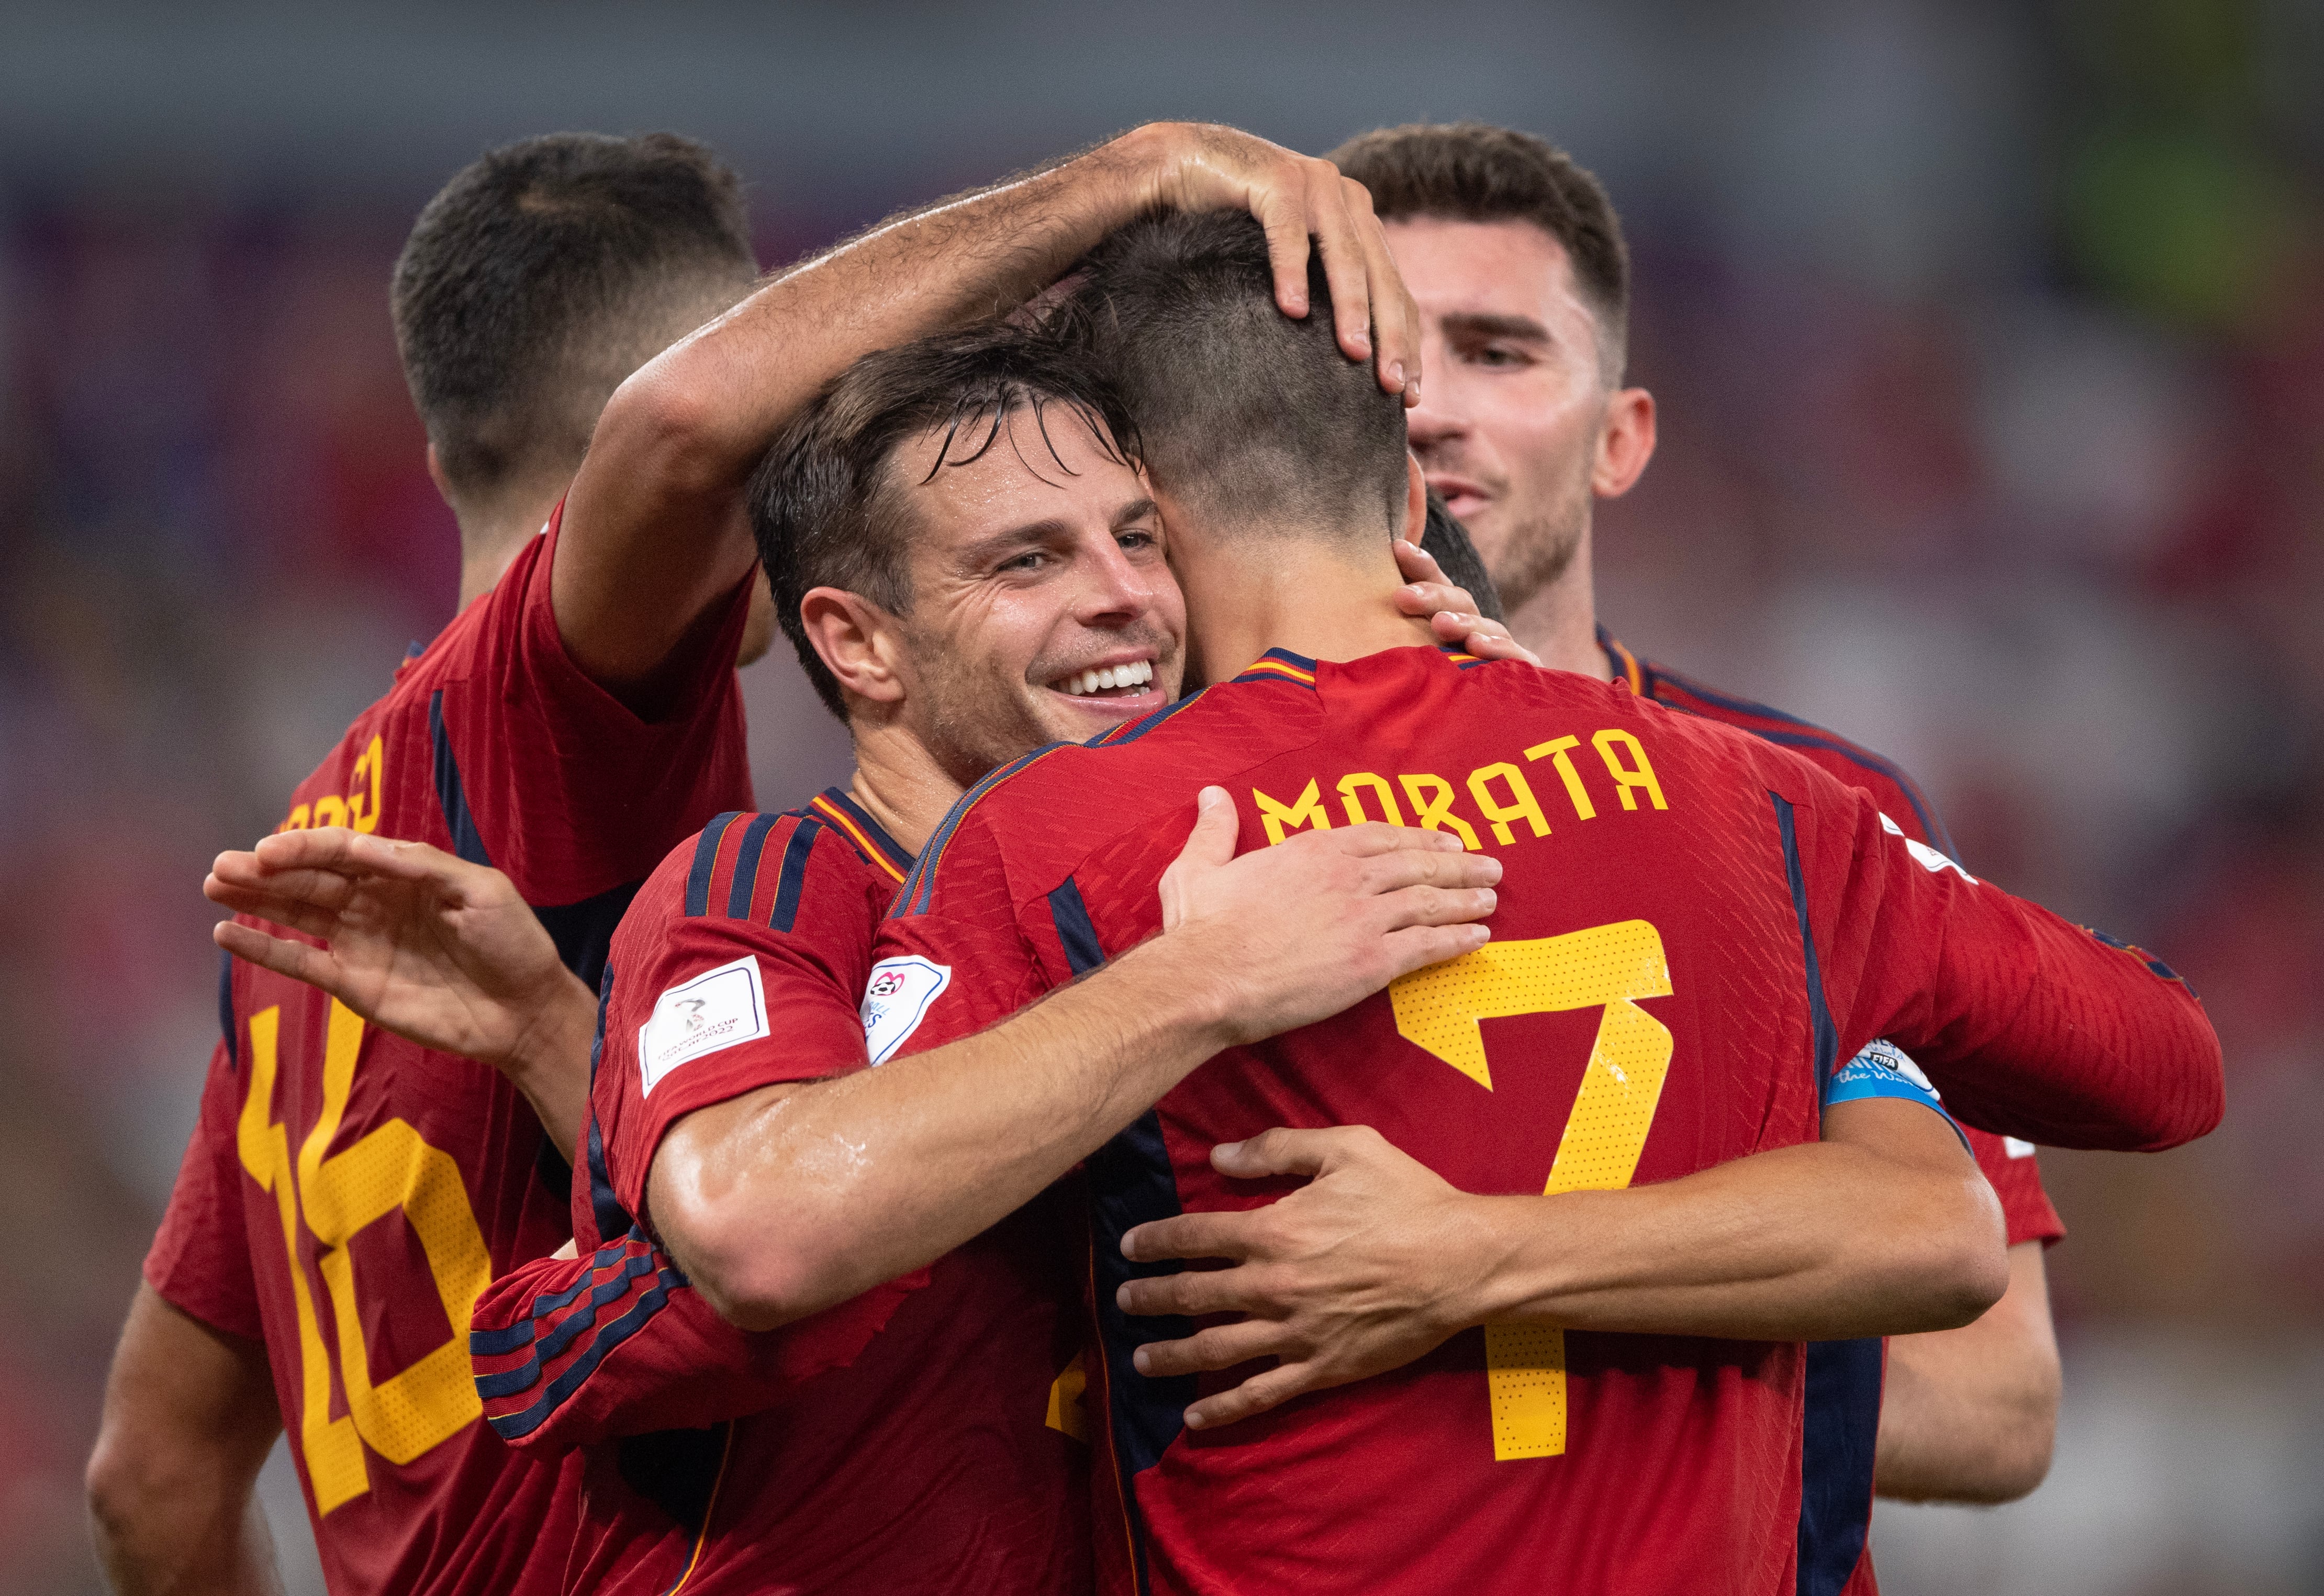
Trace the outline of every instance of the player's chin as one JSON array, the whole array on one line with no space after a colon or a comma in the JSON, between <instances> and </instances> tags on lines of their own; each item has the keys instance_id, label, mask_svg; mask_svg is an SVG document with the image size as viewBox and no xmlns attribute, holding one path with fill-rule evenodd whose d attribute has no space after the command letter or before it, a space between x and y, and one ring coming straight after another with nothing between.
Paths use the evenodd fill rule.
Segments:
<instances>
[{"instance_id":1,"label":"player's chin","mask_svg":"<svg viewBox=\"0 0 2324 1596\"><path fill-rule=\"evenodd\" d=\"M1135 689L1072 694L1050 687L1038 689L1047 724L1059 730L1060 740L1085 740L1118 725L1139 720L1167 706L1169 699L1155 684L1148 683Z\"/></svg>"}]
</instances>

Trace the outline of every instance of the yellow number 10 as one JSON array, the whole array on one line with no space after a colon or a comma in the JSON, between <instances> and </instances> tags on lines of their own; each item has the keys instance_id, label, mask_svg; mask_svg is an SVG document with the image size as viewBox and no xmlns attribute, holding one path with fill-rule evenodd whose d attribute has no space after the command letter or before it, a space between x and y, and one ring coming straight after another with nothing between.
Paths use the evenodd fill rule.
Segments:
<instances>
[{"instance_id":1,"label":"yellow number 10","mask_svg":"<svg viewBox=\"0 0 2324 1596\"><path fill-rule=\"evenodd\" d=\"M1604 1010L1588 1065L1545 1183L1545 1193L1626 1187L1636 1171L1673 1054L1673 1034L1633 1001L1673 993L1662 939L1651 923L1633 919L1548 938L1500 943L1401 978L1390 989L1399 1034L1490 1091L1492 1085L1480 1021L1489 1019L1596 1007ZM1530 1324L1488 1324L1485 1329L1496 1459L1499 1461L1563 1454L1566 1440L1566 1379L1563 1330Z\"/></svg>"},{"instance_id":2,"label":"yellow number 10","mask_svg":"<svg viewBox=\"0 0 2324 1596\"><path fill-rule=\"evenodd\" d=\"M250 1017L250 1087L236 1129L240 1160L252 1177L275 1196L289 1260L299 1334L302 1386L299 1416L300 1448L319 1514L368 1491L364 1444L397 1465L408 1463L482 1416L470 1369L466 1339L475 1301L491 1279L490 1261L458 1168L449 1155L425 1143L407 1121L392 1118L337 1155L325 1156L345 1116L363 1037L363 1020L334 999L328 1011L322 1113L299 1149L294 1176L286 1128L273 1118L272 1102L278 1072L280 1008L271 1007ZM452 1335L431 1352L378 1386L371 1382L348 1243L358 1231L400 1208L422 1245ZM330 1361L298 1245L301 1207L307 1225L323 1249L316 1263L331 1298L347 1415L330 1417Z\"/></svg>"}]
</instances>

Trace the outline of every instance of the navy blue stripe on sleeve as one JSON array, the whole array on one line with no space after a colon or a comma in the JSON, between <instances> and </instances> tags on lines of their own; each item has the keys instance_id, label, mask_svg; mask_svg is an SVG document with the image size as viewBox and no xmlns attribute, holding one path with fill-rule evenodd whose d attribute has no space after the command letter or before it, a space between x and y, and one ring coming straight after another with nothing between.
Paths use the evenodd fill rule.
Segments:
<instances>
[{"instance_id":1,"label":"navy blue stripe on sleeve","mask_svg":"<svg viewBox=\"0 0 2324 1596\"><path fill-rule=\"evenodd\" d=\"M1077 977L1105 963L1105 955L1076 883L1070 876L1048 895L1054 922L1073 974Z\"/></svg>"},{"instance_id":2,"label":"navy blue stripe on sleeve","mask_svg":"<svg viewBox=\"0 0 2324 1596\"><path fill-rule=\"evenodd\" d=\"M688 917L700 917L707 914L710 884L721 840L725 830L740 813L729 811L715 816L698 835L694 857L688 873L682 912Z\"/></svg>"},{"instance_id":3,"label":"navy blue stripe on sleeve","mask_svg":"<svg viewBox=\"0 0 2324 1596\"><path fill-rule=\"evenodd\" d=\"M763 813L755 816L747 826L738 850L725 914L731 918L748 918L755 890L757 874L765 840L779 816L773 813Z\"/></svg>"},{"instance_id":4,"label":"navy blue stripe on sleeve","mask_svg":"<svg viewBox=\"0 0 2324 1596\"><path fill-rule=\"evenodd\" d=\"M782 856L777 889L769 923L773 929L788 933L794 928L809 861L824 824L811 817L801 819L788 839Z\"/></svg>"}]
</instances>

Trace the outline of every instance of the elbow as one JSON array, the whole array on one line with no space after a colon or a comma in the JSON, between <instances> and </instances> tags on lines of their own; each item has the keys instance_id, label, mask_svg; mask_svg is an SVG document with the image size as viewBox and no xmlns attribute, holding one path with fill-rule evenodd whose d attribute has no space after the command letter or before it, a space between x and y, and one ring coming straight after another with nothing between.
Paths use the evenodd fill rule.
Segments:
<instances>
[{"instance_id":1,"label":"elbow","mask_svg":"<svg viewBox=\"0 0 2324 1596\"><path fill-rule=\"evenodd\" d=\"M135 1526L149 1517L152 1507L169 1496L168 1484L157 1464L161 1448L122 1435L117 1425L108 1423L102 1428L84 1472L84 1489L94 1533L101 1545L115 1545L134 1539Z\"/></svg>"},{"instance_id":2,"label":"elbow","mask_svg":"<svg viewBox=\"0 0 2324 1596\"><path fill-rule=\"evenodd\" d=\"M593 438L592 452L613 456L622 475L656 484L669 496L706 496L732 486L731 451L724 446L715 405L705 397L704 383L687 381L682 347L656 358L628 377L608 400Z\"/></svg>"},{"instance_id":3,"label":"elbow","mask_svg":"<svg viewBox=\"0 0 2324 1596\"><path fill-rule=\"evenodd\" d=\"M667 1245L703 1301L727 1324L745 1332L770 1331L812 1315L852 1294L834 1284L839 1271L831 1250L801 1241L804 1227L785 1227L791 1234L779 1237L715 1204L680 1201L656 1220Z\"/></svg>"},{"instance_id":4,"label":"elbow","mask_svg":"<svg viewBox=\"0 0 2324 1596\"><path fill-rule=\"evenodd\" d=\"M1973 1174L1965 1180L1948 1181L1948 1190L1933 1203L1929 1222L1921 1228L1920 1246L1901 1248L1896 1260L1905 1268L1916 1323L1890 1329L1888 1334L1957 1329L1974 1323L2006 1295L2011 1283L2006 1227L1997 1200L1981 1176Z\"/></svg>"}]
</instances>

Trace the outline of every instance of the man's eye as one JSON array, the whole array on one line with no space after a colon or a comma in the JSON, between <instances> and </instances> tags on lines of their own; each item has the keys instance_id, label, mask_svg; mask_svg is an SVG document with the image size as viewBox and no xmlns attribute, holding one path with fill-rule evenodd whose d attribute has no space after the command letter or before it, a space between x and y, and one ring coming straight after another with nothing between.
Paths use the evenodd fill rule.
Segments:
<instances>
[{"instance_id":1,"label":"man's eye","mask_svg":"<svg viewBox=\"0 0 2324 1596\"><path fill-rule=\"evenodd\" d=\"M1475 363L1485 366L1500 368L1512 367L1531 364L1530 357L1525 351L1508 345L1489 345L1478 348L1471 356Z\"/></svg>"},{"instance_id":2,"label":"man's eye","mask_svg":"<svg viewBox=\"0 0 2324 1596\"><path fill-rule=\"evenodd\" d=\"M1152 532L1140 530L1133 530L1118 534L1117 540L1121 547L1132 549L1148 549L1156 546L1158 540Z\"/></svg>"},{"instance_id":3,"label":"man's eye","mask_svg":"<svg viewBox=\"0 0 2324 1596\"><path fill-rule=\"evenodd\" d=\"M1038 569L1047 562L1047 555L1043 550L1029 550L1002 563L999 568L1002 571L1024 572Z\"/></svg>"}]
</instances>

